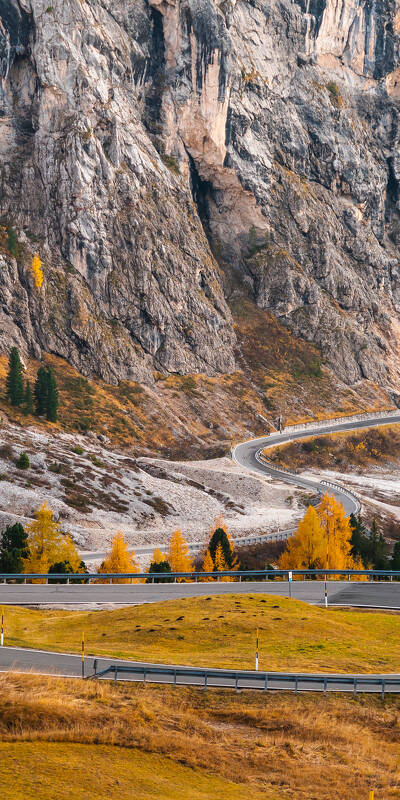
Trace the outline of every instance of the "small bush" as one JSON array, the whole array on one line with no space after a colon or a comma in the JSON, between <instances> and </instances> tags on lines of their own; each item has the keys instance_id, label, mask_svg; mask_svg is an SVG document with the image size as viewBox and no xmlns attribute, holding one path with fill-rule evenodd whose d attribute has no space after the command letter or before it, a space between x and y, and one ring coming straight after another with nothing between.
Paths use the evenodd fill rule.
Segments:
<instances>
[{"instance_id":1,"label":"small bush","mask_svg":"<svg viewBox=\"0 0 400 800\"><path fill-rule=\"evenodd\" d=\"M30 461L28 456L26 452L22 452L16 462L16 466L20 469L28 469L30 466Z\"/></svg>"},{"instance_id":2,"label":"small bush","mask_svg":"<svg viewBox=\"0 0 400 800\"><path fill-rule=\"evenodd\" d=\"M104 464L95 454L89 454L88 457L93 464L95 466L99 468L104 468L105 465Z\"/></svg>"},{"instance_id":3,"label":"small bush","mask_svg":"<svg viewBox=\"0 0 400 800\"><path fill-rule=\"evenodd\" d=\"M78 455L82 455L84 453L84 449L83 448L79 446L75 446L72 450L72 452Z\"/></svg>"},{"instance_id":4,"label":"small bush","mask_svg":"<svg viewBox=\"0 0 400 800\"><path fill-rule=\"evenodd\" d=\"M13 458L13 452L12 447L8 444L4 444L0 446L0 458L7 460L9 460Z\"/></svg>"}]
</instances>

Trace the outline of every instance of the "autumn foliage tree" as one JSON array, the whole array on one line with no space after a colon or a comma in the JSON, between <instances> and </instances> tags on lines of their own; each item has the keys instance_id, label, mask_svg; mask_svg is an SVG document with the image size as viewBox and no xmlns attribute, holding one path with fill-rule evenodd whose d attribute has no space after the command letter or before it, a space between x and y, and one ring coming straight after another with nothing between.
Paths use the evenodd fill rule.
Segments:
<instances>
[{"instance_id":1,"label":"autumn foliage tree","mask_svg":"<svg viewBox=\"0 0 400 800\"><path fill-rule=\"evenodd\" d=\"M224 569L230 571L239 569L239 563L235 551L234 545L229 534L223 517L220 514L216 519L213 526L210 531L210 539L208 547L209 552L213 561L215 570L221 571L217 565L217 550L218 552L218 564L225 564ZM222 551L222 557L218 550L219 546Z\"/></svg>"},{"instance_id":2,"label":"autumn foliage tree","mask_svg":"<svg viewBox=\"0 0 400 800\"><path fill-rule=\"evenodd\" d=\"M193 564L190 556L187 542L179 528L178 530L174 531L169 542L169 549L167 555L167 559L171 567L172 572L189 572L193 571Z\"/></svg>"},{"instance_id":3,"label":"autumn foliage tree","mask_svg":"<svg viewBox=\"0 0 400 800\"><path fill-rule=\"evenodd\" d=\"M301 521L295 534L289 539L287 548L280 558L280 568L285 569L320 569L355 569L360 567L359 561L352 556L352 531L349 520L346 516L342 504L334 497L326 493L316 509L309 505L304 517Z\"/></svg>"},{"instance_id":4,"label":"autumn foliage tree","mask_svg":"<svg viewBox=\"0 0 400 800\"><path fill-rule=\"evenodd\" d=\"M326 554L326 545L324 531L315 507L309 506L304 517L300 522L296 533L289 539L287 548L282 555L280 561L280 565L282 569L303 568L308 568L315 569L321 567L324 562Z\"/></svg>"},{"instance_id":5,"label":"autumn foliage tree","mask_svg":"<svg viewBox=\"0 0 400 800\"><path fill-rule=\"evenodd\" d=\"M202 572L206 573L208 572L212 572L215 570L214 566L214 562L210 553L209 549L207 549L203 562L202 567ZM203 582L211 581L214 579L211 577L203 577L199 579Z\"/></svg>"},{"instance_id":6,"label":"autumn foliage tree","mask_svg":"<svg viewBox=\"0 0 400 800\"><path fill-rule=\"evenodd\" d=\"M112 541L110 550L105 559L102 563L98 570L99 573L138 573L140 570L138 563L136 561L134 551L129 552L129 544L125 541L122 532L117 532ZM123 578L119 579L114 579L114 583L120 584L129 583L131 578Z\"/></svg>"},{"instance_id":7,"label":"autumn foliage tree","mask_svg":"<svg viewBox=\"0 0 400 800\"><path fill-rule=\"evenodd\" d=\"M43 282L43 278L42 263L40 257L35 253L32 261L31 270L36 288L41 288Z\"/></svg>"},{"instance_id":8,"label":"autumn foliage tree","mask_svg":"<svg viewBox=\"0 0 400 800\"><path fill-rule=\"evenodd\" d=\"M26 526L28 554L23 563L23 572L28 573L48 573L50 567L57 563L63 562L67 563L72 567L72 571L77 573L82 571L82 563L75 546L69 534L64 534L60 527L58 522L54 519L52 510L44 503L35 513L36 519Z\"/></svg>"}]
</instances>

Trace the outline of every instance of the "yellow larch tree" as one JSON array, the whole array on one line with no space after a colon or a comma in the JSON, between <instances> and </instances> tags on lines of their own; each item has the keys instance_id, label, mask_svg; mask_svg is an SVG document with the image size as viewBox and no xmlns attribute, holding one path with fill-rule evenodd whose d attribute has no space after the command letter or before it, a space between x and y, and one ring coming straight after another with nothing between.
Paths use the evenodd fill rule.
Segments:
<instances>
[{"instance_id":1,"label":"yellow larch tree","mask_svg":"<svg viewBox=\"0 0 400 800\"><path fill-rule=\"evenodd\" d=\"M98 570L99 573L138 573L140 569L135 557L135 551L129 551L129 545L125 540L122 532L118 531L113 538L111 544L111 548ZM114 583L121 584L130 583L130 578L119 579L114 579Z\"/></svg>"},{"instance_id":2,"label":"yellow larch tree","mask_svg":"<svg viewBox=\"0 0 400 800\"><path fill-rule=\"evenodd\" d=\"M174 531L170 539L167 557L172 572L189 572L193 571L193 564L189 552L187 542L179 528L178 530Z\"/></svg>"},{"instance_id":3,"label":"yellow larch tree","mask_svg":"<svg viewBox=\"0 0 400 800\"><path fill-rule=\"evenodd\" d=\"M345 516L343 505L332 495L325 494L317 508L317 512L322 526L324 530L324 535L326 547L325 566L329 569L336 569L357 568L358 564L351 555L351 540L352 532L348 517Z\"/></svg>"},{"instance_id":4,"label":"yellow larch tree","mask_svg":"<svg viewBox=\"0 0 400 800\"><path fill-rule=\"evenodd\" d=\"M280 567L283 569L298 569L307 568L316 569L323 566L326 558L326 550L325 533L315 508L309 505L303 519L299 523L297 531L288 541L287 549L285 550L280 559Z\"/></svg>"},{"instance_id":5,"label":"yellow larch tree","mask_svg":"<svg viewBox=\"0 0 400 800\"><path fill-rule=\"evenodd\" d=\"M304 568L317 569L360 569L360 560L353 557L351 553L351 539L352 533L349 521L345 514L343 506L336 498L326 493L316 509L309 506L303 519L299 524L297 531L288 541L287 549L280 558L280 568L285 569L300 569Z\"/></svg>"},{"instance_id":6,"label":"yellow larch tree","mask_svg":"<svg viewBox=\"0 0 400 800\"><path fill-rule=\"evenodd\" d=\"M202 567L202 572L214 572L214 563L210 553L209 549L207 549L203 562ZM211 577L203 577L199 579L203 582L211 581L214 579Z\"/></svg>"},{"instance_id":7,"label":"yellow larch tree","mask_svg":"<svg viewBox=\"0 0 400 800\"><path fill-rule=\"evenodd\" d=\"M217 544L214 561L214 567L215 571L222 572L229 571L230 568L225 559L223 549L221 544ZM232 578L229 576L224 576L221 580L228 582L232 581Z\"/></svg>"},{"instance_id":8,"label":"yellow larch tree","mask_svg":"<svg viewBox=\"0 0 400 800\"><path fill-rule=\"evenodd\" d=\"M29 555L24 561L24 573L48 573L48 568L57 563L68 561L75 572L80 572L81 560L70 536L63 533L58 522L54 520L52 511L45 502L35 513L35 518L26 528L28 539Z\"/></svg>"},{"instance_id":9,"label":"yellow larch tree","mask_svg":"<svg viewBox=\"0 0 400 800\"><path fill-rule=\"evenodd\" d=\"M163 554L159 548L155 548L153 554L152 559L152 563L154 563L158 564L163 562L167 560L167 558L166 554Z\"/></svg>"},{"instance_id":10,"label":"yellow larch tree","mask_svg":"<svg viewBox=\"0 0 400 800\"><path fill-rule=\"evenodd\" d=\"M43 282L43 278L42 263L40 258L35 252L33 259L31 267L31 271L33 276L36 288L41 288Z\"/></svg>"}]
</instances>

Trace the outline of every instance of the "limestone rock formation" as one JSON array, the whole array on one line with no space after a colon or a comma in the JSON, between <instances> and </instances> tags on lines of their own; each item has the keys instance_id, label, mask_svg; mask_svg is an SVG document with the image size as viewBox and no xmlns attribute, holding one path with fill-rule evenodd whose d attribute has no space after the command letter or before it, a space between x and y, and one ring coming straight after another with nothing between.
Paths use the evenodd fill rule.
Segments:
<instances>
[{"instance_id":1,"label":"limestone rock formation","mask_svg":"<svg viewBox=\"0 0 400 800\"><path fill-rule=\"evenodd\" d=\"M318 343L329 365L349 384L366 377L398 390L400 382L400 246L399 53L400 4L395 0L368 4L361 0L150 0L51 0L0 0L0 213L4 227L14 229L18 239L10 254L3 246L0 268L0 318L2 346L16 340L24 350L39 355L43 349L64 356L85 373L98 373L111 382L126 377L149 381L153 369L181 372L201 371L213 374L235 369L233 322L223 296L224 277L216 262L242 276L258 305L273 312L298 335ZM43 288L35 287L29 266L34 250L43 258Z\"/></svg>"}]
</instances>

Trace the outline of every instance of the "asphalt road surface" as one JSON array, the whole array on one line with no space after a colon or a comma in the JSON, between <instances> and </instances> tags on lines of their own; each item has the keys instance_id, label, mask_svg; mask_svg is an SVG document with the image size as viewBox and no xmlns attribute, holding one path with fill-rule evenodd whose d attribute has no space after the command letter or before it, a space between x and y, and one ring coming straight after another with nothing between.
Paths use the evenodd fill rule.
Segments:
<instances>
[{"instance_id":1,"label":"asphalt road surface","mask_svg":"<svg viewBox=\"0 0 400 800\"><path fill-rule=\"evenodd\" d=\"M41 605L62 606L91 604L95 605L112 604L125 606L157 602L174 599L229 594L267 594L294 598L312 604L320 605L324 603L324 581L294 581L290 584L286 581L264 581L225 583L211 582L205 583L114 585L103 584L79 585L24 585L0 584L0 605ZM400 609L400 582L365 582L327 581L328 604L362 607L396 609Z\"/></svg>"}]
</instances>

